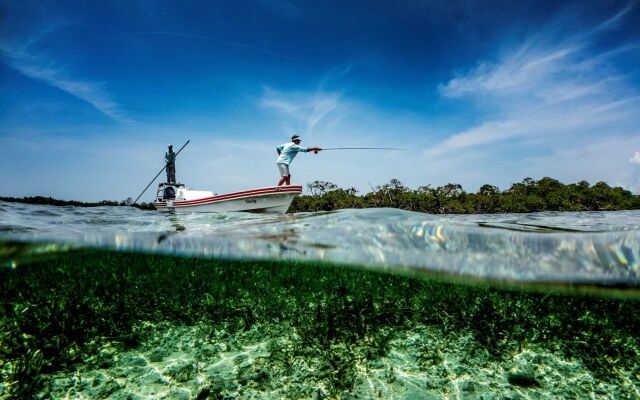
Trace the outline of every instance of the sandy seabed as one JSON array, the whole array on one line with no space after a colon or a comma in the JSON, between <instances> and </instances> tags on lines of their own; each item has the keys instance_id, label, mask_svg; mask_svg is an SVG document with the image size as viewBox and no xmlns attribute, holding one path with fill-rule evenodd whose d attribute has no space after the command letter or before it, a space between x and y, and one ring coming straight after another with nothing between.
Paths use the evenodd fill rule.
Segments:
<instances>
[{"instance_id":1,"label":"sandy seabed","mask_svg":"<svg viewBox=\"0 0 640 400\"><path fill-rule=\"evenodd\" d=\"M43 399L221 399L249 398L279 399L283 398L406 399L493 399L596 398L603 399L640 398L640 369L615 371L616 379L607 381L598 380L577 360L564 358L556 349L535 344L514 353L510 359L497 359L478 347L470 335L448 335L433 326L417 326L405 332L398 333L389 341L386 355L371 355L366 336L361 342L350 345L339 343L327 345L327 352L335 353L335 365L324 355L310 353L295 357L302 343L294 328L280 325L254 325L250 330L229 335L223 331L212 331L208 325L180 326L164 323L159 325L147 324L141 328L146 337L137 348L125 349L119 341L104 341L97 355L90 357L74 371L46 375L44 387L36 397ZM335 387L335 374L343 374L353 385L348 389ZM348 365L349 371L341 370L340 357L350 358ZM425 357L425 347L430 355Z\"/></svg>"}]
</instances>

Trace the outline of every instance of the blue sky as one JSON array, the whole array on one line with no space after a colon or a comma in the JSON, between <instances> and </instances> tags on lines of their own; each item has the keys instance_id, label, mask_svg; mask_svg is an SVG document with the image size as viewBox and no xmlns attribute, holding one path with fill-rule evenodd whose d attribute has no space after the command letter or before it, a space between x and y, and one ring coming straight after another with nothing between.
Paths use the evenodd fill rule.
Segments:
<instances>
[{"instance_id":1,"label":"blue sky","mask_svg":"<svg viewBox=\"0 0 640 400\"><path fill-rule=\"evenodd\" d=\"M0 125L2 196L43 195L83 201L135 197L161 167L166 144L191 143L177 161L177 179L195 188L221 193L278 183L275 148L296 132L303 136L303 144L324 147L407 147L407 152L334 152L300 155L292 165L293 184L324 180L363 191L396 177L411 187L460 183L470 192L487 182L504 189L526 177L552 176L564 182L602 181L640 192L640 6L635 1L428 1L298 1L251 0L198 2L128 1L0 1Z\"/></svg>"}]
</instances>

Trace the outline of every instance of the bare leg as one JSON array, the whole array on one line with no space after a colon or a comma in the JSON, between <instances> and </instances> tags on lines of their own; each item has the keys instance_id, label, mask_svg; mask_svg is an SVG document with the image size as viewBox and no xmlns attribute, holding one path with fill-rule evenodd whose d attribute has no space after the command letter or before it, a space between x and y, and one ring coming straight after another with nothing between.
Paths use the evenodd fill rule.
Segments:
<instances>
[{"instance_id":1,"label":"bare leg","mask_svg":"<svg viewBox=\"0 0 640 400\"><path fill-rule=\"evenodd\" d=\"M290 185L290 181L291 177L290 175L286 177L286 185Z\"/></svg>"},{"instance_id":2,"label":"bare leg","mask_svg":"<svg viewBox=\"0 0 640 400\"><path fill-rule=\"evenodd\" d=\"M280 182L279 180L278 186L282 186L284 182L285 183L287 181L287 177L283 176L282 178L281 176Z\"/></svg>"}]
</instances>

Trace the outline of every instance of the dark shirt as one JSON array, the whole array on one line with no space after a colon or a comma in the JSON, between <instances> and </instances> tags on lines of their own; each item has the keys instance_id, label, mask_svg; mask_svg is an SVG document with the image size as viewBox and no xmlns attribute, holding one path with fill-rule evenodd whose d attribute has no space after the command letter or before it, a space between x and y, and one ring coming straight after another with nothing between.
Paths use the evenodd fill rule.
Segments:
<instances>
[{"instance_id":1,"label":"dark shirt","mask_svg":"<svg viewBox=\"0 0 640 400\"><path fill-rule=\"evenodd\" d=\"M175 155L176 153L172 151L170 151L165 154L165 159L168 164L174 164L175 160Z\"/></svg>"}]
</instances>

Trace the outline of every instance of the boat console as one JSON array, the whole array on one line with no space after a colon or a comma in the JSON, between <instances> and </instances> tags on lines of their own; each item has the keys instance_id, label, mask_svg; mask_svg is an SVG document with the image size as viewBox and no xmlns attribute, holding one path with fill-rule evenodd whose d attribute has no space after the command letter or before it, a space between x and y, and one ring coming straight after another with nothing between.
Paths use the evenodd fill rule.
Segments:
<instances>
[{"instance_id":1,"label":"boat console","mask_svg":"<svg viewBox=\"0 0 640 400\"><path fill-rule=\"evenodd\" d=\"M193 190L180 183L160 183L157 192L156 197L157 201L171 201L175 200L180 201L185 201L196 200L211 197L214 195L211 191L199 191Z\"/></svg>"},{"instance_id":2,"label":"boat console","mask_svg":"<svg viewBox=\"0 0 640 400\"><path fill-rule=\"evenodd\" d=\"M180 190L185 188L185 184L175 183L159 183L156 198L157 201L172 200L176 199Z\"/></svg>"}]
</instances>

